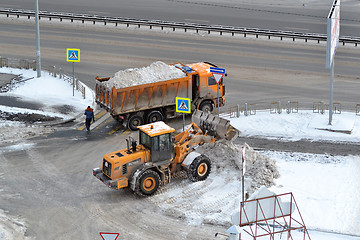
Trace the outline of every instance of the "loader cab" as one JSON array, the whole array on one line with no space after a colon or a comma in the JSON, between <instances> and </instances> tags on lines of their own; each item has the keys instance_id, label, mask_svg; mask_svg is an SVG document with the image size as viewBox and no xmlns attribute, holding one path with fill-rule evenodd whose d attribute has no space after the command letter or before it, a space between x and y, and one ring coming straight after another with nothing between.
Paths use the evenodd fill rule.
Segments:
<instances>
[{"instance_id":1,"label":"loader cab","mask_svg":"<svg viewBox=\"0 0 360 240\"><path fill-rule=\"evenodd\" d=\"M172 134L175 130L164 123L165 122L160 121L137 127L140 129L139 134L139 138L140 144L144 146L145 148L150 150L151 154L151 162L160 162L173 159L174 157L174 150Z\"/></svg>"}]
</instances>

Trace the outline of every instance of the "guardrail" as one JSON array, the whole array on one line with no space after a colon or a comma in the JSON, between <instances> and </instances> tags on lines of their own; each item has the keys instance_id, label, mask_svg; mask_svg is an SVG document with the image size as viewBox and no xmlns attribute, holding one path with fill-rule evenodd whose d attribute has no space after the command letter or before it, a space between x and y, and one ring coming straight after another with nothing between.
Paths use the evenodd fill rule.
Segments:
<instances>
[{"instance_id":1,"label":"guardrail","mask_svg":"<svg viewBox=\"0 0 360 240\"><path fill-rule=\"evenodd\" d=\"M255 115L257 111L269 111L270 114L280 114L284 112L288 114L293 113L298 113L300 108L299 105L300 105L298 101L289 101L285 102L277 101L275 102L267 102L249 103L245 103L223 108L220 114L222 116L232 118L238 118L242 115L246 117L246 116ZM329 111L329 105L320 100L316 102L301 102L301 109L306 110L312 109L313 113L324 114ZM333 102L333 114L342 114L342 104L338 102ZM355 115L360 116L360 104L355 104L354 108L348 104L347 108L355 110ZM347 111L353 111L349 110Z\"/></svg>"},{"instance_id":2,"label":"guardrail","mask_svg":"<svg viewBox=\"0 0 360 240\"><path fill-rule=\"evenodd\" d=\"M319 43L327 40L327 36L325 34L311 33L306 33L289 31L273 30L253 28L240 27L216 25L199 24L186 22L177 22L157 20L138 19L117 17L103 16L84 14L78 14L58 12L39 11L39 19L44 18L48 18L50 21L54 18L61 20L66 19L72 22L77 21L81 21L81 23L90 22L94 24L99 22L105 25L111 23L115 25L122 24L128 27L134 25L139 27L144 26L148 26L151 30L154 26L162 29L169 28L174 31L177 29L182 29L186 32L188 30L193 30L197 32L204 31L209 34L212 32L217 32L221 35L224 33L228 33L233 36L238 35L242 35L245 37L248 35L253 35L257 38L260 36L267 36L269 40L272 37L276 37L282 40L285 38L294 40L297 39L304 39L304 41L313 40ZM35 11L31 10L0 8L0 14L6 15L7 17L12 16L17 16L18 19L21 16L25 16L29 19L35 16ZM340 36L339 42L343 44L352 44L356 47L360 42L360 37L346 36Z\"/></svg>"}]
</instances>

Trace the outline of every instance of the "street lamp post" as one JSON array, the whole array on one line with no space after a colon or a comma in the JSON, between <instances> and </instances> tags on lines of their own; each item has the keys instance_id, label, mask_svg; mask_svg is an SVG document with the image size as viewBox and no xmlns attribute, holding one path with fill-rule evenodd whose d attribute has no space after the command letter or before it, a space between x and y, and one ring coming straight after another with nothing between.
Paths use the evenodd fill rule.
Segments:
<instances>
[{"instance_id":1,"label":"street lamp post","mask_svg":"<svg viewBox=\"0 0 360 240\"><path fill-rule=\"evenodd\" d=\"M39 19L38 0L35 0L35 15L36 33L36 49L37 73L37 78L41 77L41 67L40 50L40 41L39 24Z\"/></svg>"}]
</instances>

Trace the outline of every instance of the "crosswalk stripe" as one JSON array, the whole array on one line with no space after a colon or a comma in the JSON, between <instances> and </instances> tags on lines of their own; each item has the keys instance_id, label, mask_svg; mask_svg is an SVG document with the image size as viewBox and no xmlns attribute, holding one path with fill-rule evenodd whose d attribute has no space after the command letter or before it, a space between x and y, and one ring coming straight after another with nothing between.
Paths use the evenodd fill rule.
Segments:
<instances>
[{"instance_id":1,"label":"crosswalk stripe","mask_svg":"<svg viewBox=\"0 0 360 240\"><path fill-rule=\"evenodd\" d=\"M107 111L103 109L104 110L102 110L97 114L95 116L95 120L99 119L100 118L107 113Z\"/></svg>"},{"instance_id":2,"label":"crosswalk stripe","mask_svg":"<svg viewBox=\"0 0 360 240\"><path fill-rule=\"evenodd\" d=\"M108 112L105 110L101 110L101 111L95 114L95 122L92 124L91 124L90 128L91 130L96 128L98 126L104 121L111 116L109 115L111 114L106 115ZM85 124L84 124L78 128L77 129L77 130L81 131L85 129Z\"/></svg>"},{"instance_id":3,"label":"crosswalk stripe","mask_svg":"<svg viewBox=\"0 0 360 240\"><path fill-rule=\"evenodd\" d=\"M111 135L117 131L123 126L121 125L118 126L110 131L108 134L109 135Z\"/></svg>"}]
</instances>

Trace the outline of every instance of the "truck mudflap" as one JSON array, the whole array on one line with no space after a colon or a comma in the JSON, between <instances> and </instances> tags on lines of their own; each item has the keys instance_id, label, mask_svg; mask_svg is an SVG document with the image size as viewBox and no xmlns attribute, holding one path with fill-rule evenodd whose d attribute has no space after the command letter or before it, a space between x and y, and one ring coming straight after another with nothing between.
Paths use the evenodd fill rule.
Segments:
<instances>
[{"instance_id":1,"label":"truck mudflap","mask_svg":"<svg viewBox=\"0 0 360 240\"><path fill-rule=\"evenodd\" d=\"M114 180L112 180L104 174L100 168L97 168L93 169L93 175L101 181L107 186L112 189L119 189L124 188L128 186L128 179L126 178L121 178Z\"/></svg>"}]
</instances>

